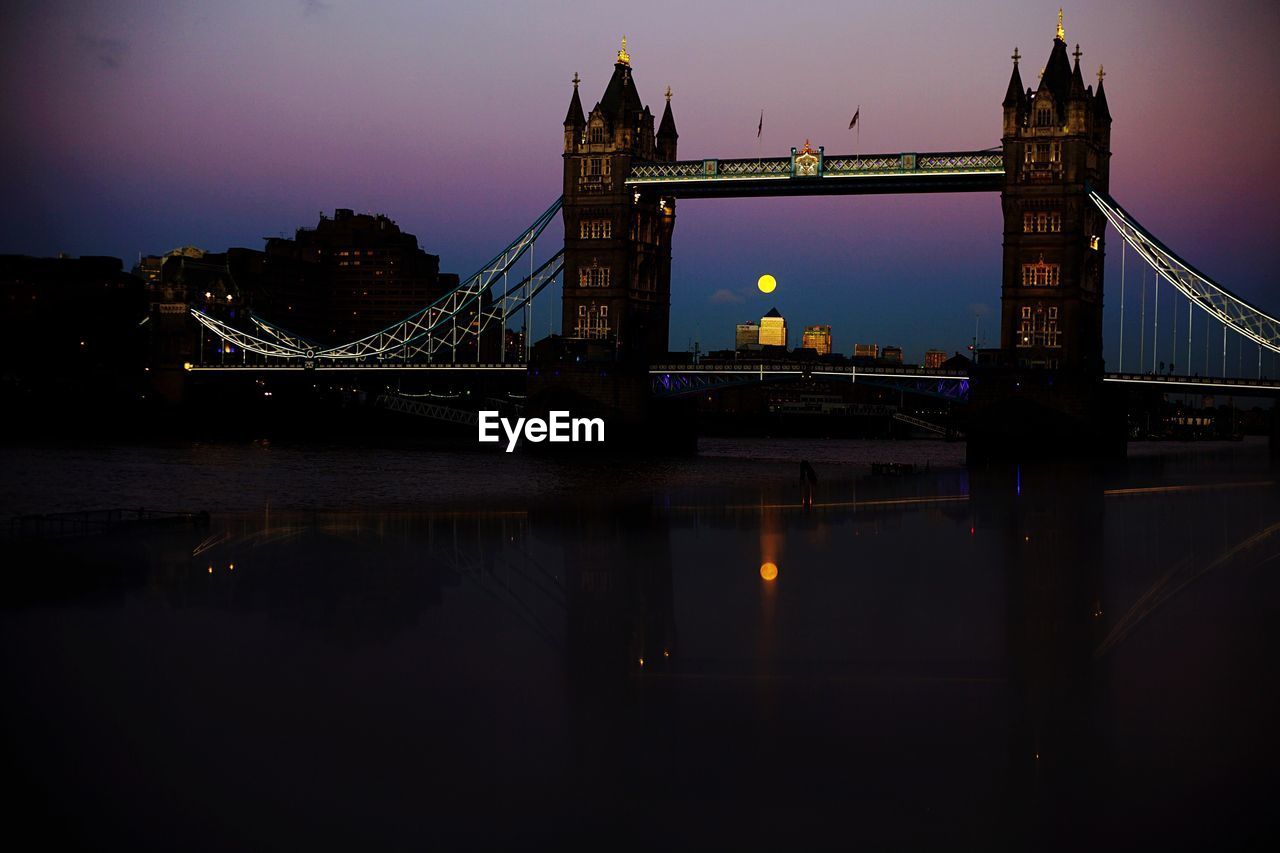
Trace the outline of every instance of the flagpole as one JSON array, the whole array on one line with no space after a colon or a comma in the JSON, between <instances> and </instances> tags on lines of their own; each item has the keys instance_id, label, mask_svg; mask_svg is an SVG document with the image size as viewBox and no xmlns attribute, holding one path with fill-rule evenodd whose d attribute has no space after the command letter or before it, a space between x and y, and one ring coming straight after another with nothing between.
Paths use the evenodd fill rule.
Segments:
<instances>
[{"instance_id":1,"label":"flagpole","mask_svg":"<svg viewBox=\"0 0 1280 853\"><path fill-rule=\"evenodd\" d=\"M758 169L762 161L762 156L761 152L762 140L763 110L762 110L758 127L757 140L757 161Z\"/></svg>"}]
</instances>

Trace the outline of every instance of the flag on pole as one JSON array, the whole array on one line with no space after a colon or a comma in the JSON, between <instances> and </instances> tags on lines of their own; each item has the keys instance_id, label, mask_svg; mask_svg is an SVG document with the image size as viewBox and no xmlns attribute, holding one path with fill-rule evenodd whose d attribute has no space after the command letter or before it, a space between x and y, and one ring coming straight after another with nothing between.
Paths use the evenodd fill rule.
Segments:
<instances>
[{"instance_id":1,"label":"flag on pole","mask_svg":"<svg viewBox=\"0 0 1280 853\"><path fill-rule=\"evenodd\" d=\"M763 111L762 109L758 126L757 136L758 140L761 137L763 124Z\"/></svg>"},{"instance_id":2,"label":"flag on pole","mask_svg":"<svg viewBox=\"0 0 1280 853\"><path fill-rule=\"evenodd\" d=\"M854 129L858 125L860 113L860 104L854 114L849 124L848 129Z\"/></svg>"}]
</instances>

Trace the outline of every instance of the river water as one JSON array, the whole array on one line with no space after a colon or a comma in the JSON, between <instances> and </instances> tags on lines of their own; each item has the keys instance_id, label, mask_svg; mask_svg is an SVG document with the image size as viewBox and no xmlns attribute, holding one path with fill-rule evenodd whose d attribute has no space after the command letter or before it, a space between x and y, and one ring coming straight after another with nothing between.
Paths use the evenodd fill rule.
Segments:
<instances>
[{"instance_id":1,"label":"river water","mask_svg":"<svg viewBox=\"0 0 1280 853\"><path fill-rule=\"evenodd\" d=\"M0 508L7 514L126 507L208 511L208 523L117 528L104 534L45 541L4 540L7 592L1 614L10 826L38 829L48 846L143 849L539 849L581 840L598 849L939 849L1241 849L1275 835L1280 679L1272 662L1280 607L1280 488L1264 443L1133 446L1127 464L964 467L962 444L704 439L697 459L635 462L262 443L4 447ZM812 507L802 505L799 459L818 472ZM870 462L914 462L914 475L872 476Z\"/></svg>"}]
</instances>

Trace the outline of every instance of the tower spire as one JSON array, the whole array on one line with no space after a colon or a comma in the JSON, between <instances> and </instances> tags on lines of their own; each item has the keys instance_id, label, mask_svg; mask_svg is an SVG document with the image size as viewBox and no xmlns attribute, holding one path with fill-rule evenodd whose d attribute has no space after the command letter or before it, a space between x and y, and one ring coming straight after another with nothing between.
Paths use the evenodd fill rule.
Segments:
<instances>
[{"instance_id":1,"label":"tower spire","mask_svg":"<svg viewBox=\"0 0 1280 853\"><path fill-rule=\"evenodd\" d=\"M1025 96L1023 90L1023 85L1018 66L1021 55L1016 46L1011 58L1013 62L1013 68L1003 105L1006 109L1011 108L1025 108Z\"/></svg>"},{"instance_id":2,"label":"tower spire","mask_svg":"<svg viewBox=\"0 0 1280 853\"><path fill-rule=\"evenodd\" d=\"M564 122L565 126L569 128L584 128L586 123L585 117L581 103L579 93L579 84L581 81L578 73L576 71L572 80L573 90L569 107Z\"/></svg>"}]
</instances>

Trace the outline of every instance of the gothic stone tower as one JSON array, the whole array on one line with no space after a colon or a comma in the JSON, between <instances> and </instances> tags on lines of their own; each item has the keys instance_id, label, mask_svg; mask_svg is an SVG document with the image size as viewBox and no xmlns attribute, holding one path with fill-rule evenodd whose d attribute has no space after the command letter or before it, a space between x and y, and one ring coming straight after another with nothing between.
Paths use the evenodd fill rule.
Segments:
<instances>
[{"instance_id":1,"label":"gothic stone tower","mask_svg":"<svg viewBox=\"0 0 1280 853\"><path fill-rule=\"evenodd\" d=\"M600 102L584 117L575 74L573 96L565 119L563 209L565 240L562 328L564 336L612 342L620 355L638 359L658 359L668 351L671 238L675 217L673 199L629 190L625 184L634 161L669 162L676 160L677 135L667 90L667 103L656 135L653 115L638 96L624 37L611 78Z\"/></svg>"},{"instance_id":2,"label":"gothic stone tower","mask_svg":"<svg viewBox=\"0 0 1280 853\"><path fill-rule=\"evenodd\" d=\"M1087 374L1102 373L1103 262L1105 217L1088 198L1088 189L1108 190L1110 119L1100 71L1097 92L1083 83L1076 46L1074 68L1068 58L1060 16L1057 34L1037 89L1023 88L1015 49L1013 70L1003 106L1003 145L1006 173L1002 199L1004 234L1001 340L1004 364L1011 367L1060 369Z\"/></svg>"}]
</instances>

